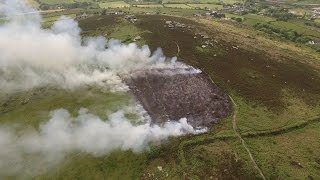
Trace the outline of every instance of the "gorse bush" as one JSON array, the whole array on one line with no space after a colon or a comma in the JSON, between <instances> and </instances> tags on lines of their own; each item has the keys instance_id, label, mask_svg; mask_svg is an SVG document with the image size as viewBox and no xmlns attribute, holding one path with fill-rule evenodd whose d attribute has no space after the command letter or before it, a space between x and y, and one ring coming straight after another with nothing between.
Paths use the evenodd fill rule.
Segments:
<instances>
[{"instance_id":1,"label":"gorse bush","mask_svg":"<svg viewBox=\"0 0 320 180\"><path fill-rule=\"evenodd\" d=\"M289 30L276 27L273 26L269 24L265 23L258 23L254 25L254 28L260 31L262 31L268 34L272 34L285 39L295 42L300 43L304 43L304 44L311 40L309 37L304 36L304 35L299 33L294 30L290 29Z\"/></svg>"},{"instance_id":2,"label":"gorse bush","mask_svg":"<svg viewBox=\"0 0 320 180\"><path fill-rule=\"evenodd\" d=\"M272 17L277 18L277 20L287 21L288 20L296 18L296 15L292 14L293 13L289 13L289 10L284 8L268 8L266 11L266 15Z\"/></svg>"}]
</instances>

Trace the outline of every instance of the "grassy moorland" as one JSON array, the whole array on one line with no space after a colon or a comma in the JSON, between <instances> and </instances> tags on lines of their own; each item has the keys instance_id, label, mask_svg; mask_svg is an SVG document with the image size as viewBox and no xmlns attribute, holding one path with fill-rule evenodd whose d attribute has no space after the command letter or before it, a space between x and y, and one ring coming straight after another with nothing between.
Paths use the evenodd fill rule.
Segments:
<instances>
[{"instance_id":1,"label":"grassy moorland","mask_svg":"<svg viewBox=\"0 0 320 180\"><path fill-rule=\"evenodd\" d=\"M61 3L65 4L69 4L74 3L74 0L42 0L39 2L49 4L63 4Z\"/></svg>"},{"instance_id":2,"label":"grassy moorland","mask_svg":"<svg viewBox=\"0 0 320 180\"><path fill-rule=\"evenodd\" d=\"M191 19L169 16L138 16L139 23L133 24L125 20L120 16L94 16L79 22L83 30L83 36L102 35L108 38L118 38L127 43L133 42L133 38L138 35L142 36L141 44L149 44L151 48L162 47L166 55L171 56L176 55L177 48L175 42L180 46L179 59L200 69L206 73L235 100L237 110L234 118L230 117L213 126L209 132L201 135L172 138L160 146L156 145L151 146L150 150L136 154L129 151L117 151L102 157L96 157L85 154L75 154L70 156L59 166L45 174L40 175L35 179L68 179L76 177L83 179L89 178L98 179L104 178L113 179L180 179L184 178L197 179L208 179L216 177L220 179L231 178L235 176L244 179L257 179L261 178L247 151L239 140L233 128L233 123L236 119L236 128L244 140L256 163L267 179L294 179L319 178L319 126L319 96L320 78L319 71L320 57L316 52L306 47L298 47L293 43L284 42L248 28L242 28L233 24L203 19ZM35 109L39 112L49 109L63 106L72 112L80 106L86 106L96 114L102 116L105 109L113 111L119 107L127 104L131 100L125 95L119 95L100 93L96 91L88 92L79 90L65 97L65 92L53 92L51 98L30 98L30 102L25 105L20 105L19 94L15 95L12 107L17 106L12 112L17 114ZM192 26L191 30L176 29L169 29L164 26L166 20L177 21ZM196 33L206 33L215 43L211 48L201 48L204 41L200 38L194 38ZM30 124L39 124L39 115L30 114ZM9 114L1 117L3 123L9 117L13 119ZM48 101L56 103L49 106ZM39 97L48 95L40 93Z\"/></svg>"},{"instance_id":3,"label":"grassy moorland","mask_svg":"<svg viewBox=\"0 0 320 180\"><path fill-rule=\"evenodd\" d=\"M93 16L80 21L83 36L101 35L110 38L116 38L125 43L133 42L134 37L139 35L143 38L137 42L141 45L148 44L153 50L160 46L166 55L174 57L177 53L177 43L180 49L179 60L198 68L210 76L216 84L225 90L235 100L235 116L225 119L211 128L209 132L201 135L172 138L160 146L151 146L150 150L136 154L129 151L125 152L117 151L102 157L95 157L84 154L75 154L67 158L63 164L46 174L41 175L36 179L68 179L76 177L83 179L139 179L208 179L213 178L224 179L236 177L243 179L257 179L261 178L246 149L236 135L233 123L236 122L236 129L243 138L257 165L267 179L320 179L319 143L320 133L319 105L320 97L320 55L314 50L303 45L288 41L276 36L252 29L255 24L263 22L279 28L292 29L313 36L320 37L319 32L309 28L302 27L290 21L278 21L270 17L250 14L242 16L238 15L226 15L243 18L243 24L210 19L186 18L182 16L205 11L186 8L167 8L163 7L149 8L139 7L117 8L125 12L141 14L148 12L158 12L162 14L177 15L181 17L156 15L152 16L140 15L138 23L134 24L124 20L122 16ZM36 99L25 105L20 105L19 95L14 96L17 102L13 111L17 115L35 109L40 112L45 109L56 108L62 105L72 112L80 106L86 106L102 117L104 109L111 106L111 111L131 101L126 95L102 94L93 92L93 96L88 97L82 90L66 98L64 92L56 93L47 100L43 99ZM167 20L175 21L192 26L190 30L175 28L171 29L164 26ZM214 45L208 47L202 47L206 40L196 37L198 33L207 34ZM43 116L30 113L29 117L31 124L37 125ZM15 114L0 116L2 123L8 119L15 120ZM58 103L49 106L48 101L55 101ZM182 0L169 1L177 5ZM195 3L183 1L183 3Z\"/></svg>"},{"instance_id":4,"label":"grassy moorland","mask_svg":"<svg viewBox=\"0 0 320 180\"><path fill-rule=\"evenodd\" d=\"M130 7L130 5L123 1L116 1L112 2L103 2L99 4L100 8L117 8Z\"/></svg>"},{"instance_id":5,"label":"grassy moorland","mask_svg":"<svg viewBox=\"0 0 320 180\"><path fill-rule=\"evenodd\" d=\"M207 9L213 9L218 10L223 9L223 6L222 5L212 4L187 4L187 5L192 7L192 8Z\"/></svg>"},{"instance_id":6,"label":"grassy moorland","mask_svg":"<svg viewBox=\"0 0 320 180\"><path fill-rule=\"evenodd\" d=\"M17 123L34 127L38 127L38 125L44 121L48 120L49 114L51 111L62 108L68 110L72 115L76 115L80 108L87 108L93 113L105 119L108 113L114 112L118 110L122 107L130 105L130 97L126 94L105 93L98 89L81 89L72 91L59 89L47 88L40 88L42 89L37 89L26 92L15 93L7 96L1 96L1 110L0 123Z\"/></svg>"},{"instance_id":7,"label":"grassy moorland","mask_svg":"<svg viewBox=\"0 0 320 180\"><path fill-rule=\"evenodd\" d=\"M214 22L207 20L197 20L198 24L186 19L179 19L180 22L195 24L197 30L210 34L218 43L208 50L200 51L195 48L203 43L193 39L194 32L183 32L179 30L159 30L161 23L160 19L155 18L151 23L147 21L140 27L145 28L154 33L145 36L147 43L156 46L161 46L169 55L174 53L173 46L169 41L178 43L181 51L179 55L182 60L199 68L211 76L215 82L226 89L230 95L234 98L238 108L237 118L237 129L244 136L250 136L245 139L259 167L268 179L278 178L283 179L303 179L309 177L319 178L317 171L317 150L311 151L305 146L299 146L300 142L292 139L291 143L286 142L286 138L280 137L294 135L296 130L303 132L310 128L311 132L317 132L319 111L319 72L320 57L317 53L307 48L296 47L294 43L283 42L279 39L271 39L250 29L237 28L233 25L228 23ZM220 141L228 145L222 152L229 152L245 162L241 172L247 172L247 178L256 176L256 171L248 159L248 155L241 147L232 130L231 121L227 119L221 123L208 134L190 138L182 143L180 150L186 155L183 161L189 171L184 171L188 176L202 178L201 174L212 174L219 177L219 158L207 158L210 154L219 153L214 149L221 146ZM294 136L302 138L308 135L307 142L312 143L319 138L319 133L298 133ZM269 145L273 143L279 148L273 152L271 148L264 153L260 153L261 148ZM272 163L277 156L283 157L281 163ZM299 164L314 164L300 167ZM191 150L202 147L197 151ZM162 37L155 41L158 36ZM166 36L161 36L160 32ZM316 142L313 146L318 146ZM171 19L167 16L166 20ZM308 78L303 80L299 78ZM207 166L211 168L206 170ZM248 138L252 136L256 138Z\"/></svg>"}]
</instances>

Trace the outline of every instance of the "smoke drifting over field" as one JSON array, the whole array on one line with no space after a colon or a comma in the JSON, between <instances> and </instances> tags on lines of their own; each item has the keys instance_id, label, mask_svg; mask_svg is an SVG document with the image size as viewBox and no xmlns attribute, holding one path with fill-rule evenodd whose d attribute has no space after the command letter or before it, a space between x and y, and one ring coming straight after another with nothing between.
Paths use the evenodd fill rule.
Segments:
<instances>
[{"instance_id":1,"label":"smoke drifting over field","mask_svg":"<svg viewBox=\"0 0 320 180\"><path fill-rule=\"evenodd\" d=\"M125 85L121 83L118 73L129 73L134 70L146 67L156 66L160 64L165 65L164 61L170 62L175 61L176 58L169 59L165 57L160 49L152 53L147 45L140 48L135 44L122 44L116 40L107 40L102 37L89 38L82 40L80 36L81 31L77 24L74 20L63 18L54 23L50 29L42 29L40 23L41 18L36 14L28 14L35 11L14 1L6 1L0 8L0 12L11 20L0 27L0 76L0 90L8 92L31 89L38 86L51 84L65 88L73 88L84 84L89 85L96 84L115 91L127 89ZM23 12L28 15L22 16ZM176 66L180 63L175 63Z\"/></svg>"},{"instance_id":2,"label":"smoke drifting over field","mask_svg":"<svg viewBox=\"0 0 320 180\"><path fill-rule=\"evenodd\" d=\"M127 87L118 75L129 75L136 70L140 70L145 68L162 67L173 68L186 66L175 62L176 58L165 58L160 49L152 54L147 45L140 48L135 44L122 44L116 40L108 41L102 37L96 37L82 40L77 22L70 19L62 18L49 29L41 29L41 18L36 11L19 1L13 0L0 0L0 15L7 18L8 22L0 26L0 91L7 93L29 90L33 88L50 85L70 89L85 85L99 86L112 91L127 91ZM81 109L77 117L73 117L64 109L53 111L48 122L43 123L38 130L22 133L18 133L11 125L5 126L0 126L0 177L15 175L26 172L33 175L41 169L45 169L57 164L67 155L73 152L83 152L98 156L106 154L113 150L131 150L138 152L145 149L150 142L165 140L168 136L177 136L189 133L199 133L205 130L196 131L184 118L177 122L168 122L161 126L157 125L152 125L148 122L141 124L135 125L125 118L121 110L111 115L107 121L88 113L86 109Z\"/></svg>"},{"instance_id":3,"label":"smoke drifting over field","mask_svg":"<svg viewBox=\"0 0 320 180\"><path fill-rule=\"evenodd\" d=\"M71 117L68 111L61 109L52 112L50 120L46 123L41 125L39 131L29 132L22 136L18 136L14 129L6 127L0 127L0 176L9 176L27 172L35 175L45 169L57 164L68 154L74 152L83 152L98 156L104 155L114 150L132 150L135 152L141 152L150 142L163 140L170 136L179 136L188 133L197 133L202 132L194 130L192 126L186 123L186 119L182 119L178 122L171 122L165 123L163 127L156 125L150 125L149 123L138 125L131 124L124 116L122 111L111 114L107 121L103 121L98 117L88 113L86 109L80 109L78 117Z\"/></svg>"}]
</instances>

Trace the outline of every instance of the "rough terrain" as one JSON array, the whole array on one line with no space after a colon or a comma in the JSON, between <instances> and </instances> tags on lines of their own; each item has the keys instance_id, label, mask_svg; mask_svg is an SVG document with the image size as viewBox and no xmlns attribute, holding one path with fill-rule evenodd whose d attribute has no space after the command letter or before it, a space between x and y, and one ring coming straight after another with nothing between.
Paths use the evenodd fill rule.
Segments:
<instances>
[{"instance_id":1,"label":"rough terrain","mask_svg":"<svg viewBox=\"0 0 320 180\"><path fill-rule=\"evenodd\" d=\"M163 71L153 70L142 72L131 77L127 82L133 93L142 104L155 122L161 122L169 120L178 120L182 118L187 118L188 122L195 127L209 126L223 118L226 118L232 112L232 106L229 98L222 90L212 83L208 76L203 73L177 73L177 70L169 70Z\"/></svg>"}]
</instances>

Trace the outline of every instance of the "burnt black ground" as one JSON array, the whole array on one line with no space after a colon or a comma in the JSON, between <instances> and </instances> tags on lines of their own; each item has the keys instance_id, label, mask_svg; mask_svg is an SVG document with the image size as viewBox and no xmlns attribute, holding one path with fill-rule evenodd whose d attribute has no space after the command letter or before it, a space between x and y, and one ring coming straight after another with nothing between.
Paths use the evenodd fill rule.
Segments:
<instances>
[{"instance_id":1,"label":"burnt black ground","mask_svg":"<svg viewBox=\"0 0 320 180\"><path fill-rule=\"evenodd\" d=\"M142 104L149 114L155 123L161 123L170 120L178 120L182 118L187 118L187 120L193 127L207 127L217 122L221 119L227 117L232 111L232 106L229 97L219 88L211 82L207 75L202 73L192 74L163 74L155 73L152 71L148 71L135 76L134 76L127 80L127 84L128 84L133 93Z\"/></svg>"}]
</instances>

